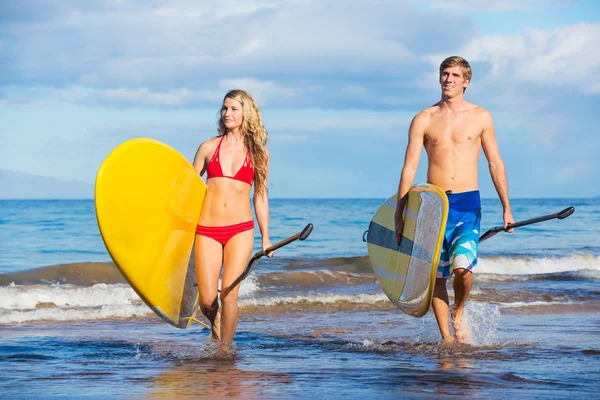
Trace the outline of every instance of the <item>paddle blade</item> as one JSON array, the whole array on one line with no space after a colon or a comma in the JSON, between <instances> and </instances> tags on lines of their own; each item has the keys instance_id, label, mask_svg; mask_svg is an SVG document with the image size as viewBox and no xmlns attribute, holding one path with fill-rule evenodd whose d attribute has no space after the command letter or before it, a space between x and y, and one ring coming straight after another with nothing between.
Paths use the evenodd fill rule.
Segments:
<instances>
[{"instance_id":1,"label":"paddle blade","mask_svg":"<svg viewBox=\"0 0 600 400\"><path fill-rule=\"evenodd\" d=\"M479 239L479 243L480 243L492 237L498 233L499 231L492 228L483 234Z\"/></svg>"},{"instance_id":2,"label":"paddle blade","mask_svg":"<svg viewBox=\"0 0 600 400\"><path fill-rule=\"evenodd\" d=\"M558 219L562 219L566 218L572 214L574 213L575 208L571 206L572 207L569 207L559 213L558 213L557 217Z\"/></svg>"},{"instance_id":3,"label":"paddle blade","mask_svg":"<svg viewBox=\"0 0 600 400\"><path fill-rule=\"evenodd\" d=\"M311 233L313 229L313 224L311 223L309 223L302 231L300 234L299 239L301 241L305 240Z\"/></svg>"},{"instance_id":4,"label":"paddle blade","mask_svg":"<svg viewBox=\"0 0 600 400\"><path fill-rule=\"evenodd\" d=\"M244 280L252 271L259 263L261 257L253 257L250 261L246 268L246 269L240 279L240 280Z\"/></svg>"}]
</instances>

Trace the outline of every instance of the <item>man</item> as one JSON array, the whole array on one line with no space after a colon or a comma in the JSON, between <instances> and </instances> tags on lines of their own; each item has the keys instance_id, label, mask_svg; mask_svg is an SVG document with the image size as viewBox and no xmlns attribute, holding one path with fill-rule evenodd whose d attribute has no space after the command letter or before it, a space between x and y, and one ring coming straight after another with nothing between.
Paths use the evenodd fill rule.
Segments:
<instances>
[{"instance_id":1,"label":"man","mask_svg":"<svg viewBox=\"0 0 600 400\"><path fill-rule=\"evenodd\" d=\"M398 200L395 217L397 239L400 243L403 226L403 213L408 193L413 184L423 145L428 157L427 182L442 188L448 195L450 207L444 241L437 273L432 303L434 312L444 343L466 342L470 340L467 327L462 323L464 307L472 285L472 269L476 266L480 219L480 200L478 188L478 161L481 147L487 159L492 180L504 210L503 216L505 231L507 225L514 222L511 211L505 167L499 153L492 118L489 111L465 100L463 94L470 82L472 75L471 67L462 57L454 56L443 61L439 68L439 81L442 92L440 102L422 111L413 118L409 131L409 138L398 190ZM454 274L453 285L455 296L455 303L451 314L455 337L450 334L448 313L449 303L446 282Z\"/></svg>"}]
</instances>

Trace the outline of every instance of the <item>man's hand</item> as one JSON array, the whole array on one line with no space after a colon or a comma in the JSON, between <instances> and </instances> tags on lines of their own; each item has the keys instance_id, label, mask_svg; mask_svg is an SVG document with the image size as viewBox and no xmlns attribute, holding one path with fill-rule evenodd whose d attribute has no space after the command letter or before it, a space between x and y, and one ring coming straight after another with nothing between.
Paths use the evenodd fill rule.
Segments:
<instances>
[{"instance_id":1,"label":"man's hand","mask_svg":"<svg viewBox=\"0 0 600 400\"><path fill-rule=\"evenodd\" d=\"M400 244L402 236L402 234L404 223L402 216L396 216L395 219L395 225L396 239L398 244Z\"/></svg>"},{"instance_id":2,"label":"man's hand","mask_svg":"<svg viewBox=\"0 0 600 400\"><path fill-rule=\"evenodd\" d=\"M509 224L513 224L515 222L511 212L510 210L506 210L503 215L504 225L504 230L507 232L511 233L515 230L513 229L507 229L507 227Z\"/></svg>"}]
</instances>

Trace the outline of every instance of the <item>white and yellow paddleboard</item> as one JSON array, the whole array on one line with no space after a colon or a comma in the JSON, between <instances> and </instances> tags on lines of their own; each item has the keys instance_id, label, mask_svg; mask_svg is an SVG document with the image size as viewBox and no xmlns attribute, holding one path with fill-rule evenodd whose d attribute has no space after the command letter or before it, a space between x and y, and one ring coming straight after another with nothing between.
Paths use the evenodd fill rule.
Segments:
<instances>
[{"instance_id":1,"label":"white and yellow paddleboard","mask_svg":"<svg viewBox=\"0 0 600 400\"><path fill-rule=\"evenodd\" d=\"M432 299L436 273L443 241L448 211L448 200L444 191L432 184L421 184L413 187L409 192L404 214L403 236L399 246L396 239L394 217L397 201L397 194L388 199L376 212L369 226L367 241L369 260L384 292L395 305L404 312L415 317L421 317L428 312Z\"/></svg>"},{"instance_id":2,"label":"white and yellow paddleboard","mask_svg":"<svg viewBox=\"0 0 600 400\"><path fill-rule=\"evenodd\" d=\"M107 250L116 265L132 287L148 306L164 320L179 328L189 328L193 316L198 307L198 295L194 265L189 262L194 241L197 222L206 192L206 186L191 164L177 151L164 143L151 139L140 138L125 142L112 151L100 166L95 183L95 203L98 225Z\"/></svg>"}]
</instances>

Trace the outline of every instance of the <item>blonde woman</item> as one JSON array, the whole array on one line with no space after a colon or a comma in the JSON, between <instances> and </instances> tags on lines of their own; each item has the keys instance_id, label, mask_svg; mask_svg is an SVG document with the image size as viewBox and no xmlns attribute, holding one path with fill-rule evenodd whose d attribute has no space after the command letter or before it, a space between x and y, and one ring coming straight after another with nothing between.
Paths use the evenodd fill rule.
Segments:
<instances>
[{"instance_id":1,"label":"blonde woman","mask_svg":"<svg viewBox=\"0 0 600 400\"><path fill-rule=\"evenodd\" d=\"M232 90L225 95L222 106L218 126L218 136L201 144L196 153L193 165L201 176L206 172L207 191L196 232L195 256L200 308L202 312L211 322L213 340L220 342L220 350L227 350L231 346L238 322L238 294L240 285L237 279L244 271L253 252L254 228L250 200L251 187L254 182L254 210L262 238L262 250L271 246L268 229L269 217L267 190L269 159L269 153L266 147L267 133L262 123L261 113L251 95L243 90ZM219 316L218 282L222 266L221 312Z\"/></svg>"}]
</instances>

